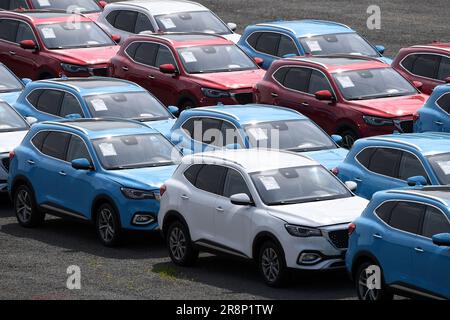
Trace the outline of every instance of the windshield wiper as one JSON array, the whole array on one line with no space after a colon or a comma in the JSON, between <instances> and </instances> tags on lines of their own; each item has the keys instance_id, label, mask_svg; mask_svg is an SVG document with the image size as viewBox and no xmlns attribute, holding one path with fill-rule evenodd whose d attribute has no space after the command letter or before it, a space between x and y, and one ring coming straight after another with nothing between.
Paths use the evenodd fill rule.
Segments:
<instances>
[{"instance_id":1,"label":"windshield wiper","mask_svg":"<svg viewBox=\"0 0 450 320\"><path fill-rule=\"evenodd\" d=\"M119 166L108 168L108 170L122 170L133 169L148 168L165 166L169 165L173 165L174 163L170 161L167 162L153 163L138 165L120 166Z\"/></svg>"},{"instance_id":2,"label":"windshield wiper","mask_svg":"<svg viewBox=\"0 0 450 320\"><path fill-rule=\"evenodd\" d=\"M160 116L158 117L139 117L133 118L131 119L137 121L142 122L155 121L168 119L168 117Z\"/></svg>"}]
</instances>

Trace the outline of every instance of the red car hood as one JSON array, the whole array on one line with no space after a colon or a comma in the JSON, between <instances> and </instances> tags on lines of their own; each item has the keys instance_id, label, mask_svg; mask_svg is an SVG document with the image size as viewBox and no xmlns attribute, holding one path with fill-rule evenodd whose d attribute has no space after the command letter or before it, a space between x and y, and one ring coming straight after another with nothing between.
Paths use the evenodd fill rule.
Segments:
<instances>
[{"instance_id":1,"label":"red car hood","mask_svg":"<svg viewBox=\"0 0 450 320\"><path fill-rule=\"evenodd\" d=\"M357 101L351 101L351 106L365 113L387 117L397 117L413 115L414 113L424 105L429 96L424 94L418 94L410 96L395 97L376 99Z\"/></svg>"},{"instance_id":2,"label":"red car hood","mask_svg":"<svg viewBox=\"0 0 450 320\"><path fill-rule=\"evenodd\" d=\"M229 90L245 88L250 88L258 82L262 80L265 74L265 70L258 69L256 70L239 71L231 72L208 73L206 74L192 74L191 77L193 80L198 82L204 86L214 87L216 89Z\"/></svg>"},{"instance_id":3,"label":"red car hood","mask_svg":"<svg viewBox=\"0 0 450 320\"><path fill-rule=\"evenodd\" d=\"M110 63L111 58L116 55L117 51L119 50L120 46L117 45L115 46L100 47L88 48L68 49L56 50L52 50L54 56L58 57L62 61L73 64L86 65L90 65Z\"/></svg>"}]
</instances>

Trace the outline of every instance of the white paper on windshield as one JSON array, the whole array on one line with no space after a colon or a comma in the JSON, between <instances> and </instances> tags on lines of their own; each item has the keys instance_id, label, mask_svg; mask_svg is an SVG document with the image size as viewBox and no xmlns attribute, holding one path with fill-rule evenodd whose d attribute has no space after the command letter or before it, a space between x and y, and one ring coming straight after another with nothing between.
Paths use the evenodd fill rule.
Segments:
<instances>
[{"instance_id":1,"label":"white paper on windshield","mask_svg":"<svg viewBox=\"0 0 450 320\"><path fill-rule=\"evenodd\" d=\"M38 3L40 7L47 7L52 5L50 3L49 0L38 0Z\"/></svg>"},{"instance_id":2,"label":"white paper on windshield","mask_svg":"<svg viewBox=\"0 0 450 320\"><path fill-rule=\"evenodd\" d=\"M389 89L388 88L387 93L392 94L398 93L401 92L397 89Z\"/></svg>"},{"instance_id":3,"label":"white paper on windshield","mask_svg":"<svg viewBox=\"0 0 450 320\"><path fill-rule=\"evenodd\" d=\"M7 129L13 128L9 125L5 124L0 124L0 130Z\"/></svg>"},{"instance_id":4,"label":"white paper on windshield","mask_svg":"<svg viewBox=\"0 0 450 320\"><path fill-rule=\"evenodd\" d=\"M438 161L437 163L444 173L446 175L450 175L450 161Z\"/></svg>"},{"instance_id":5,"label":"white paper on windshield","mask_svg":"<svg viewBox=\"0 0 450 320\"><path fill-rule=\"evenodd\" d=\"M105 100L99 99L93 99L91 102L92 105L95 111L99 112L100 111L107 111L108 109L104 101Z\"/></svg>"},{"instance_id":6,"label":"white paper on windshield","mask_svg":"<svg viewBox=\"0 0 450 320\"><path fill-rule=\"evenodd\" d=\"M43 35L45 39L55 39L56 37L55 33L53 29L54 28L50 28L49 27L45 28L41 28L43 29L41 30Z\"/></svg>"},{"instance_id":7,"label":"white paper on windshield","mask_svg":"<svg viewBox=\"0 0 450 320\"><path fill-rule=\"evenodd\" d=\"M258 141L263 140L267 140L268 138L268 137L264 129L260 128L249 128L248 131L254 139Z\"/></svg>"},{"instance_id":8,"label":"white paper on windshield","mask_svg":"<svg viewBox=\"0 0 450 320\"><path fill-rule=\"evenodd\" d=\"M192 63L197 62L197 60L193 52L189 51L183 51L181 54L185 63Z\"/></svg>"},{"instance_id":9,"label":"white paper on windshield","mask_svg":"<svg viewBox=\"0 0 450 320\"><path fill-rule=\"evenodd\" d=\"M354 83L353 82L349 76L339 76L337 77L336 77L339 82L343 88L350 88L355 87Z\"/></svg>"},{"instance_id":10,"label":"white paper on windshield","mask_svg":"<svg viewBox=\"0 0 450 320\"><path fill-rule=\"evenodd\" d=\"M259 179L267 191L276 190L280 189L280 187L275 178L270 176L265 176L267 177L259 177Z\"/></svg>"},{"instance_id":11,"label":"white paper on windshield","mask_svg":"<svg viewBox=\"0 0 450 320\"><path fill-rule=\"evenodd\" d=\"M164 26L166 29L171 29L176 28L176 26L172 20L173 19L167 18L163 18L161 19L160 20L160 21Z\"/></svg>"},{"instance_id":12,"label":"white paper on windshield","mask_svg":"<svg viewBox=\"0 0 450 320\"><path fill-rule=\"evenodd\" d=\"M87 41L87 44L90 45L98 45L101 44L97 41Z\"/></svg>"},{"instance_id":13,"label":"white paper on windshield","mask_svg":"<svg viewBox=\"0 0 450 320\"><path fill-rule=\"evenodd\" d=\"M101 151L103 156L106 157L113 156L117 156L117 153L115 149L113 144L111 143L103 143L99 144L100 151Z\"/></svg>"},{"instance_id":14,"label":"white paper on windshield","mask_svg":"<svg viewBox=\"0 0 450 320\"><path fill-rule=\"evenodd\" d=\"M322 50L318 41L311 40L307 40L305 41L311 52L323 51Z\"/></svg>"}]
</instances>

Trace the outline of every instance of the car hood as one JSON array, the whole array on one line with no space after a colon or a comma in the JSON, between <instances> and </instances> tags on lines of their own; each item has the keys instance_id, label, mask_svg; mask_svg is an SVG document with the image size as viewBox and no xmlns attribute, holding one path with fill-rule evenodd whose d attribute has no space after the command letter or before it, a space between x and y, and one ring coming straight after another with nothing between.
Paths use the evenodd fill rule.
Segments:
<instances>
[{"instance_id":1,"label":"car hood","mask_svg":"<svg viewBox=\"0 0 450 320\"><path fill-rule=\"evenodd\" d=\"M6 101L8 104L13 105L17 100L22 92L23 91L14 91L16 92L11 92L1 93L0 91L0 100Z\"/></svg>"},{"instance_id":2,"label":"car hood","mask_svg":"<svg viewBox=\"0 0 450 320\"><path fill-rule=\"evenodd\" d=\"M328 169L330 170L336 167L344 161L349 151L343 148L338 148L336 149L325 150L306 152L302 153L302 155L305 155L318 162Z\"/></svg>"},{"instance_id":3,"label":"car hood","mask_svg":"<svg viewBox=\"0 0 450 320\"><path fill-rule=\"evenodd\" d=\"M221 90L231 90L236 89L251 88L258 82L262 80L265 74L265 71L261 69L254 70L241 71L227 72L210 73L202 74L192 74L191 77L192 79L197 81L200 85L210 87Z\"/></svg>"},{"instance_id":4,"label":"car hood","mask_svg":"<svg viewBox=\"0 0 450 320\"><path fill-rule=\"evenodd\" d=\"M171 132L171 130L174 125L176 121L176 119L165 119L167 120L150 121L143 123L146 125L151 128L156 130L162 134L167 138L170 138Z\"/></svg>"},{"instance_id":5,"label":"car hood","mask_svg":"<svg viewBox=\"0 0 450 320\"><path fill-rule=\"evenodd\" d=\"M13 132L0 132L0 153L4 153L9 152L13 150L18 146L19 146L24 138L28 131L17 131Z\"/></svg>"},{"instance_id":6,"label":"car hood","mask_svg":"<svg viewBox=\"0 0 450 320\"><path fill-rule=\"evenodd\" d=\"M172 176L174 172L177 167L176 165L170 165L168 166L149 168L130 169L122 170L112 170L108 171L108 177L118 183L125 187L140 189L151 190L159 190L160 186Z\"/></svg>"},{"instance_id":7,"label":"car hood","mask_svg":"<svg viewBox=\"0 0 450 320\"><path fill-rule=\"evenodd\" d=\"M351 105L355 108L365 113L387 117L397 117L408 116L412 115L424 105L427 100L429 96L422 94L415 94L415 95L399 97L392 97L388 98L374 99L358 101L351 101Z\"/></svg>"},{"instance_id":8,"label":"car hood","mask_svg":"<svg viewBox=\"0 0 450 320\"><path fill-rule=\"evenodd\" d=\"M223 35L223 37L235 43L236 44L238 43L241 37L241 35L236 33L232 33L232 34Z\"/></svg>"},{"instance_id":9,"label":"car hood","mask_svg":"<svg viewBox=\"0 0 450 320\"><path fill-rule=\"evenodd\" d=\"M290 224L312 227L317 227L333 225L344 223L350 223L360 216L363 211L366 207L369 201L365 199L355 196L347 198L324 201L277 206L271 206L269 210L270 214Z\"/></svg>"},{"instance_id":10,"label":"car hood","mask_svg":"<svg viewBox=\"0 0 450 320\"><path fill-rule=\"evenodd\" d=\"M117 46L112 46L89 48L66 49L56 50L52 50L53 54L59 59L65 62L73 64L86 65L104 64L108 63L109 64L112 57L116 55L120 47L116 45Z\"/></svg>"}]
</instances>

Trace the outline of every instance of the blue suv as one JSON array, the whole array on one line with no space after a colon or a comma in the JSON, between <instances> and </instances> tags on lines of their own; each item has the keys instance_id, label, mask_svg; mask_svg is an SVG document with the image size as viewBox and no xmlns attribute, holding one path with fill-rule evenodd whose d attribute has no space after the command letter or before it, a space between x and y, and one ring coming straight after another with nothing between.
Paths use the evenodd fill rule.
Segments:
<instances>
[{"instance_id":1,"label":"blue suv","mask_svg":"<svg viewBox=\"0 0 450 320\"><path fill-rule=\"evenodd\" d=\"M312 121L296 111L282 107L254 104L240 105L205 107L183 111L172 129L172 142L185 150L190 150L196 153L227 147L232 148L272 148L300 152L314 159L329 169L333 168L342 162L347 154L347 150L339 147L343 137L335 135L331 137Z\"/></svg>"},{"instance_id":2,"label":"blue suv","mask_svg":"<svg viewBox=\"0 0 450 320\"><path fill-rule=\"evenodd\" d=\"M0 63L0 99L7 102L11 105L15 103L24 88L25 84L29 83L32 80L26 79L19 79L12 71L7 68L4 64Z\"/></svg>"},{"instance_id":3,"label":"blue suv","mask_svg":"<svg viewBox=\"0 0 450 320\"><path fill-rule=\"evenodd\" d=\"M447 84L436 87L424 106L414 115L414 132L427 132L431 131L438 132L450 132L450 84Z\"/></svg>"},{"instance_id":4,"label":"blue suv","mask_svg":"<svg viewBox=\"0 0 450 320\"><path fill-rule=\"evenodd\" d=\"M20 146L12 153L8 186L19 224L25 227L37 227L43 222L46 214L76 218L94 223L100 240L107 247L118 243L122 230L153 230L158 226L157 219L160 203L160 187L173 173L181 157L179 152L162 134L135 121L123 120L80 119L55 122L43 122L33 126Z\"/></svg>"},{"instance_id":5,"label":"blue suv","mask_svg":"<svg viewBox=\"0 0 450 320\"><path fill-rule=\"evenodd\" d=\"M348 26L335 22L316 20L300 20L296 21L277 21L257 24L248 26L237 44L251 57L263 59L262 68L268 69L274 60L293 56L316 55L357 54L378 58L384 62L391 64L393 60L382 56L385 50L384 46L373 46L356 32Z\"/></svg>"},{"instance_id":6,"label":"blue suv","mask_svg":"<svg viewBox=\"0 0 450 320\"><path fill-rule=\"evenodd\" d=\"M392 299L394 293L409 296L419 296L429 298L450 299L450 187L425 187L409 190L393 190L376 193L371 201L360 217L349 226L349 245L346 257L346 267L355 282L358 296L361 300L381 300Z\"/></svg>"},{"instance_id":7,"label":"blue suv","mask_svg":"<svg viewBox=\"0 0 450 320\"><path fill-rule=\"evenodd\" d=\"M442 133L424 133L420 134L395 134L361 139L356 142L346 158L334 171L342 181L354 181L358 184L355 194L365 198L370 199L375 192L388 189L405 188L418 185L445 185L450 184L450 134Z\"/></svg>"},{"instance_id":8,"label":"blue suv","mask_svg":"<svg viewBox=\"0 0 450 320\"><path fill-rule=\"evenodd\" d=\"M109 118L132 119L144 123L166 135L176 120L172 114L178 112L178 107L171 107L167 108L156 98L146 90L137 84L128 81L110 78L92 77L90 78L65 78L37 81L29 83L14 105L17 111L25 117L33 117L41 121L55 120L63 118Z\"/></svg>"}]
</instances>

